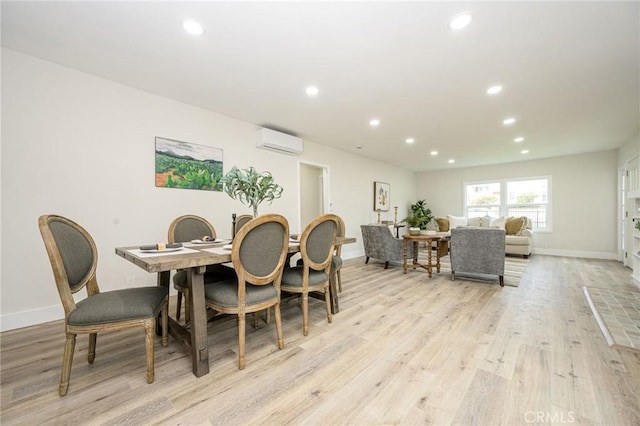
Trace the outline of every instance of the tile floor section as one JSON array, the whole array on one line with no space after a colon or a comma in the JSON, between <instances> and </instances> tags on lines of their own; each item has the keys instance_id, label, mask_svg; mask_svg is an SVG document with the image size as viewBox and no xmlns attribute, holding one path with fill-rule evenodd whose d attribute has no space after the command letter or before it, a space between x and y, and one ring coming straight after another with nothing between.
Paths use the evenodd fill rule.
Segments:
<instances>
[{"instance_id":1,"label":"tile floor section","mask_svg":"<svg viewBox=\"0 0 640 426\"><path fill-rule=\"evenodd\" d=\"M635 350L640 352L640 292L613 291L606 289L588 287L586 293L597 310L596 317L599 315L602 321L599 321L600 326L606 328L615 345L621 346ZM606 338L607 333L603 330Z\"/></svg>"}]
</instances>

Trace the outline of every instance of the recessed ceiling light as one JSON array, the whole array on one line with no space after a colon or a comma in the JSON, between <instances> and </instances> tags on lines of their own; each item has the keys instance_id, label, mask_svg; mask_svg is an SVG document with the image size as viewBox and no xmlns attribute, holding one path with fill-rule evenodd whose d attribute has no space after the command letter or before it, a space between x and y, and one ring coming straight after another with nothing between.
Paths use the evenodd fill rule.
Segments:
<instances>
[{"instance_id":1,"label":"recessed ceiling light","mask_svg":"<svg viewBox=\"0 0 640 426\"><path fill-rule=\"evenodd\" d=\"M369 124L374 127L379 125L380 124L380 120L376 119L371 119L373 120L370 120Z\"/></svg>"},{"instance_id":2,"label":"recessed ceiling light","mask_svg":"<svg viewBox=\"0 0 640 426\"><path fill-rule=\"evenodd\" d=\"M451 164L455 163L455 160L454 159L450 159L449 158L448 163Z\"/></svg>"},{"instance_id":3,"label":"recessed ceiling light","mask_svg":"<svg viewBox=\"0 0 640 426\"><path fill-rule=\"evenodd\" d=\"M412 144L416 141L412 138L408 138L404 141L408 144Z\"/></svg>"},{"instance_id":4,"label":"recessed ceiling light","mask_svg":"<svg viewBox=\"0 0 640 426\"><path fill-rule=\"evenodd\" d=\"M502 90L502 86L500 85L495 85L490 87L489 87L486 92L487 94L492 95L500 93Z\"/></svg>"},{"instance_id":5,"label":"recessed ceiling light","mask_svg":"<svg viewBox=\"0 0 640 426\"><path fill-rule=\"evenodd\" d=\"M306 93L309 95L313 96L318 94L319 93L319 89L317 87L313 86L310 86L306 88Z\"/></svg>"},{"instance_id":6,"label":"recessed ceiling light","mask_svg":"<svg viewBox=\"0 0 640 426\"><path fill-rule=\"evenodd\" d=\"M527 149L525 149L521 151L521 154L528 154L529 152L529 150Z\"/></svg>"},{"instance_id":7,"label":"recessed ceiling light","mask_svg":"<svg viewBox=\"0 0 640 426\"><path fill-rule=\"evenodd\" d=\"M515 143L520 143L524 141L525 140L524 137L516 137L514 140Z\"/></svg>"},{"instance_id":8,"label":"recessed ceiling light","mask_svg":"<svg viewBox=\"0 0 640 426\"><path fill-rule=\"evenodd\" d=\"M452 30L459 30L467 26L471 22L472 18L472 14L469 12L465 12L458 14L452 18L449 24L449 28Z\"/></svg>"},{"instance_id":9,"label":"recessed ceiling light","mask_svg":"<svg viewBox=\"0 0 640 426\"><path fill-rule=\"evenodd\" d=\"M511 117L503 120L503 124L506 125L511 125L515 123L516 121L516 119L512 117Z\"/></svg>"},{"instance_id":10,"label":"recessed ceiling light","mask_svg":"<svg viewBox=\"0 0 640 426\"><path fill-rule=\"evenodd\" d=\"M203 27L199 24L197 22L188 20L183 22L183 28L189 33L195 35L202 35L203 33Z\"/></svg>"},{"instance_id":11,"label":"recessed ceiling light","mask_svg":"<svg viewBox=\"0 0 640 426\"><path fill-rule=\"evenodd\" d=\"M434 150L430 152L431 157L432 156L436 156L438 155L438 151L436 150Z\"/></svg>"},{"instance_id":12,"label":"recessed ceiling light","mask_svg":"<svg viewBox=\"0 0 640 426\"><path fill-rule=\"evenodd\" d=\"M356 149L361 149L364 147L362 145L358 145L357 147L356 145Z\"/></svg>"}]
</instances>

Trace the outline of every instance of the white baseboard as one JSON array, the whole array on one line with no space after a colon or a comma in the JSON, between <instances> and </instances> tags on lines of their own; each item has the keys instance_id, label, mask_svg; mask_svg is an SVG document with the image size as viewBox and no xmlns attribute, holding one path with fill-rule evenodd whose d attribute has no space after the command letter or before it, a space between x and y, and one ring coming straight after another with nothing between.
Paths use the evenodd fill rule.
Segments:
<instances>
[{"instance_id":1,"label":"white baseboard","mask_svg":"<svg viewBox=\"0 0 640 426\"><path fill-rule=\"evenodd\" d=\"M588 258L592 259L613 260L618 260L616 253L606 252L581 251L571 250L543 249L544 248L533 248L533 254L537 254L544 255L566 257Z\"/></svg>"},{"instance_id":2,"label":"white baseboard","mask_svg":"<svg viewBox=\"0 0 640 426\"><path fill-rule=\"evenodd\" d=\"M54 305L48 307L24 311L14 313L6 314L0 316L0 330L2 332L39 324L52 321L64 319L64 311L61 305Z\"/></svg>"}]
</instances>

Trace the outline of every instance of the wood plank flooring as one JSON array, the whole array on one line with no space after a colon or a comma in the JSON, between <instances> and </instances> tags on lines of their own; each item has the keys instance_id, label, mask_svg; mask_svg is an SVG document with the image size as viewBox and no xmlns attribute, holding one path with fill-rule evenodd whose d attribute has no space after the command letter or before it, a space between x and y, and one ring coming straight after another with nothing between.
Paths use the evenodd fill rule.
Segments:
<instances>
[{"instance_id":1,"label":"wood plank flooring","mask_svg":"<svg viewBox=\"0 0 640 426\"><path fill-rule=\"evenodd\" d=\"M640 425L640 356L608 347L585 300L581 286L636 290L629 273L619 262L534 255L517 288L439 276L429 279L423 270L404 274L397 264L384 271L382 263L354 259L345 262L339 312L328 325L322 301L310 299L310 333L303 337L301 312L296 299L282 307L285 349L277 350L275 325L261 322L257 329L247 328L246 369L237 369L237 330L234 318L209 323L210 374L198 379L192 375L190 357L173 339L165 349L155 340L155 383L146 384L144 336L142 329L99 335L95 364L86 363L87 337L78 337L68 396L57 396L64 338L62 321L1 333L0 372L1 421L2 425L33 424L131 425L150 424L175 425L263 425L302 424L315 425L446 424L467 425L583 424Z\"/></svg>"}]
</instances>

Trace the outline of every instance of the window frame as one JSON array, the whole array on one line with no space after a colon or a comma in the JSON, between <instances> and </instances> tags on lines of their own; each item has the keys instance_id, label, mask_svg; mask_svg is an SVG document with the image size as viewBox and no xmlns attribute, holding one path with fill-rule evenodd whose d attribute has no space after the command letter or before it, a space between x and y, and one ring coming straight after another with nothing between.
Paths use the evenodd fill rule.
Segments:
<instances>
[{"instance_id":1,"label":"window frame","mask_svg":"<svg viewBox=\"0 0 640 426\"><path fill-rule=\"evenodd\" d=\"M546 206L546 227L533 227L532 231L543 233L552 233L552 176L548 175L545 176L540 176L516 178L496 179L463 182L463 207L464 215L469 217L469 208L473 208L478 206L469 206L467 203L467 193L468 187L473 185L494 184L498 184L500 188L499 213L499 217L508 217L509 207L526 206L519 204L508 204L508 196L507 189L508 183L537 180L547 180L547 202L527 205L528 206Z\"/></svg>"}]
</instances>

